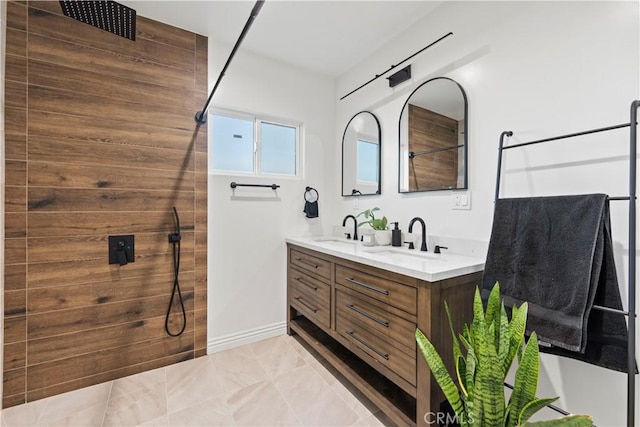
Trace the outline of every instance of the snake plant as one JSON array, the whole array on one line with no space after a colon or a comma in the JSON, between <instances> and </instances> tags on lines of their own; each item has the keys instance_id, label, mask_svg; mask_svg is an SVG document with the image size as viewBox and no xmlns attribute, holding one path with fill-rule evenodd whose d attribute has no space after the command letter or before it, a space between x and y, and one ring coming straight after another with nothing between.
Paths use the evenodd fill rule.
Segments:
<instances>
[{"instance_id":1,"label":"snake plant","mask_svg":"<svg viewBox=\"0 0 640 427\"><path fill-rule=\"evenodd\" d=\"M476 287L473 308L473 319L471 325L464 324L462 333L457 336L454 331L449 308L445 301L445 308L453 338L453 353L457 378L457 385L449 373L436 349L420 330L415 330L417 343L433 375L455 413L456 421L463 427L481 426L492 427L512 427L519 426L544 427L565 426L588 427L592 425L591 417L583 415L574 415L548 421L528 422L531 416L558 398L536 398L539 369L539 353L537 336L533 332L526 343L524 339L528 306L525 302L519 307L513 307L510 321L500 297L499 286L496 282L488 300L485 312L479 291ZM517 354L518 361L514 387L508 402L505 397L504 381Z\"/></svg>"}]
</instances>

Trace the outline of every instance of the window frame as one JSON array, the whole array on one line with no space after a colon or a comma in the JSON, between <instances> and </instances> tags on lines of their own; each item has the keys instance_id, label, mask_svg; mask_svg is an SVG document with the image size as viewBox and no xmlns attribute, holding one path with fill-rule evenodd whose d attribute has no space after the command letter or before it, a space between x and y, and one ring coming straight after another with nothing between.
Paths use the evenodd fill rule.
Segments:
<instances>
[{"instance_id":1,"label":"window frame","mask_svg":"<svg viewBox=\"0 0 640 427\"><path fill-rule=\"evenodd\" d=\"M209 124L213 127L213 115L216 115L243 120L249 120L253 121L253 133L254 137L253 146L253 172L248 172L217 169L213 169L213 161L210 161L209 173L213 175L232 176L243 176L261 178L273 178L299 180L303 179L303 145L304 126L301 122L276 117L263 114L245 112L237 110L224 108L212 108L209 112L210 117ZM289 127L295 129L295 174L267 173L262 171L262 130L261 128L263 123L279 126ZM211 153L213 153L213 131L210 126L209 133L212 138L208 141Z\"/></svg>"}]
</instances>

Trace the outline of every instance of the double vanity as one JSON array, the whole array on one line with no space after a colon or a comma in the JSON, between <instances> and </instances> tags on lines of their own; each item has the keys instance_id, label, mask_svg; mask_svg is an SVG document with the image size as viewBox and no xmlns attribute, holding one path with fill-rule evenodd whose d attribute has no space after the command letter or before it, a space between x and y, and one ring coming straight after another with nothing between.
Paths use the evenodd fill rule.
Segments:
<instances>
[{"instance_id":1,"label":"double vanity","mask_svg":"<svg viewBox=\"0 0 640 427\"><path fill-rule=\"evenodd\" d=\"M471 320L474 289L481 283L484 258L448 253L437 254L387 246L366 247L355 241L336 238L288 238L287 243L288 259L287 282L287 317L289 334L296 334L316 351L398 425L432 425L445 399L415 344L415 329L420 328L440 352L449 370L453 372L451 333L444 308L444 300L450 306L455 330L460 330L464 321Z\"/></svg>"},{"instance_id":2,"label":"double vanity","mask_svg":"<svg viewBox=\"0 0 640 427\"><path fill-rule=\"evenodd\" d=\"M422 224L421 250L385 246L365 247L358 242L356 225L355 241L336 238L314 239L288 239L288 332L296 333L319 353L398 425L433 425L443 414L441 406L444 397L416 346L415 332L418 327L437 348L449 370L453 372L451 335L444 307L445 300L450 306L455 330L461 331L463 320L471 321L474 288L481 285L484 257L463 255L451 244L434 247L446 249L446 253L426 252L425 224L419 217L410 222L409 233L415 220ZM461 85L448 77L434 77L420 83L405 101L398 122L398 193L468 189L468 105L466 93ZM379 119L371 111L360 111L351 118L345 128L342 140L342 197L356 197L381 194L382 133ZM350 217L357 223L353 215L346 215L342 226ZM365 243L372 243L370 234ZM393 244L401 244L401 237Z\"/></svg>"}]
</instances>

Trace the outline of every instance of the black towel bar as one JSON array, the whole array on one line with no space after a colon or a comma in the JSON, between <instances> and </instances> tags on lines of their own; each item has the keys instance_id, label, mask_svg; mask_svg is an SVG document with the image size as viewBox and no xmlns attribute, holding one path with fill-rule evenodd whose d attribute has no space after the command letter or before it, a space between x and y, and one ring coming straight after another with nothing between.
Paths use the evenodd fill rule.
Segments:
<instances>
[{"instance_id":1,"label":"black towel bar","mask_svg":"<svg viewBox=\"0 0 640 427\"><path fill-rule=\"evenodd\" d=\"M593 305L592 308L597 310L609 312L614 313L622 314L629 317L630 313L629 312L608 307L601 306L597 305ZM638 315L634 315L635 318Z\"/></svg>"},{"instance_id":2,"label":"black towel bar","mask_svg":"<svg viewBox=\"0 0 640 427\"><path fill-rule=\"evenodd\" d=\"M616 197L608 197L608 200L613 201L627 201L631 200L631 197L629 196L620 196ZM637 199L637 197L634 197L634 199Z\"/></svg>"},{"instance_id":3,"label":"black towel bar","mask_svg":"<svg viewBox=\"0 0 640 427\"><path fill-rule=\"evenodd\" d=\"M234 189L237 187L259 187L270 188L274 190L281 187L279 186L281 185L273 184L268 185L260 184L239 184L235 182L231 182L230 185L231 188Z\"/></svg>"},{"instance_id":4,"label":"black towel bar","mask_svg":"<svg viewBox=\"0 0 640 427\"><path fill-rule=\"evenodd\" d=\"M566 416L571 415L570 413L554 405L550 404L545 406L552 410ZM508 383L504 382L504 386L512 390L514 389L514 386Z\"/></svg>"},{"instance_id":5,"label":"black towel bar","mask_svg":"<svg viewBox=\"0 0 640 427\"><path fill-rule=\"evenodd\" d=\"M600 128L579 132L548 138L527 142L523 143L515 144L502 148L503 150L520 147L531 145L563 139L591 134L600 132L613 130L622 128L629 127L631 122L628 123L611 126Z\"/></svg>"}]
</instances>

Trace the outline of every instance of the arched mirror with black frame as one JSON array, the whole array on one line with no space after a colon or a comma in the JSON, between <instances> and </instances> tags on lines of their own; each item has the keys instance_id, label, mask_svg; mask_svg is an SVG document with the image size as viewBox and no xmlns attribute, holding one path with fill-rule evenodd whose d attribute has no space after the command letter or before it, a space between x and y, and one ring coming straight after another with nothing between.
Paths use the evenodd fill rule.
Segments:
<instances>
[{"instance_id":1,"label":"arched mirror with black frame","mask_svg":"<svg viewBox=\"0 0 640 427\"><path fill-rule=\"evenodd\" d=\"M342 196L353 196L381 194L381 130L379 120L372 112L362 111L353 116L349 121L344 130L342 144Z\"/></svg>"},{"instance_id":2,"label":"arched mirror with black frame","mask_svg":"<svg viewBox=\"0 0 640 427\"><path fill-rule=\"evenodd\" d=\"M468 118L468 105L466 93L460 84L448 77L437 77L424 82L411 93L404 105L400 115L399 124L399 193L428 191L468 189L467 159L468 155L468 134L467 130Z\"/></svg>"}]
</instances>

